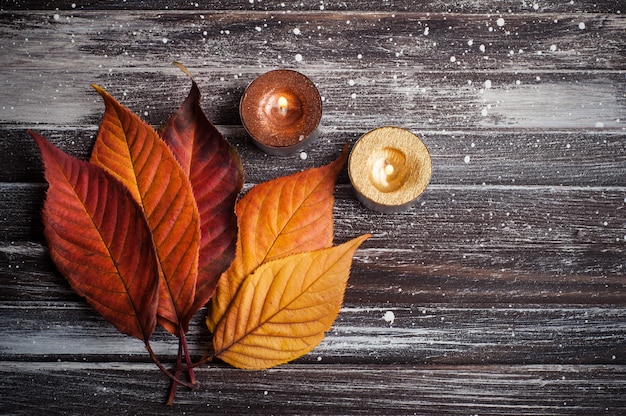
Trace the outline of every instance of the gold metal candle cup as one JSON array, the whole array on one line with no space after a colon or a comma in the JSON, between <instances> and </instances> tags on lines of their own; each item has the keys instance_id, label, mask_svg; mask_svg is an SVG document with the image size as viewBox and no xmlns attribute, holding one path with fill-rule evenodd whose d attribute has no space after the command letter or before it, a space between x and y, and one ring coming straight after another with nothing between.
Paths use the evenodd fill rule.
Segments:
<instances>
[{"instance_id":1,"label":"gold metal candle cup","mask_svg":"<svg viewBox=\"0 0 626 416\"><path fill-rule=\"evenodd\" d=\"M348 163L348 173L358 198L366 207L381 212L398 212L408 209L424 191L430 181L432 166L429 151L419 137L404 129L397 127L380 127L365 134L358 140L351 151Z\"/></svg>"},{"instance_id":2,"label":"gold metal candle cup","mask_svg":"<svg viewBox=\"0 0 626 416\"><path fill-rule=\"evenodd\" d=\"M299 72L291 70L273 70L259 76L248 86L242 97L240 105L240 113L242 124L257 146L268 154L277 155L290 155L305 148L316 136L317 129L322 113L322 103L320 94L311 80Z\"/></svg>"}]
</instances>

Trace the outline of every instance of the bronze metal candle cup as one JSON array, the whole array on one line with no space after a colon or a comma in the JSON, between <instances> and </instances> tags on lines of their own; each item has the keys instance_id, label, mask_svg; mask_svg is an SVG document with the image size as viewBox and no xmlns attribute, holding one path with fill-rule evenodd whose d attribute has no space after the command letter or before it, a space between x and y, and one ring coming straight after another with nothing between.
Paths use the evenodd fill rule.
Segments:
<instances>
[{"instance_id":1,"label":"bronze metal candle cup","mask_svg":"<svg viewBox=\"0 0 626 416\"><path fill-rule=\"evenodd\" d=\"M375 129L363 135L355 144L350 154L348 162L348 173L358 199L368 208L383 213L403 211L411 207L427 186L430 180L432 168L431 158L427 148L418 136L404 129L397 127L386 126Z\"/></svg>"},{"instance_id":2,"label":"bronze metal candle cup","mask_svg":"<svg viewBox=\"0 0 626 416\"><path fill-rule=\"evenodd\" d=\"M322 103L320 94L311 80L299 72L291 70L273 70L259 76L247 87L242 97L240 105L240 114L243 125L257 147L269 154L276 155L291 155L303 149L315 139L322 112Z\"/></svg>"}]
</instances>

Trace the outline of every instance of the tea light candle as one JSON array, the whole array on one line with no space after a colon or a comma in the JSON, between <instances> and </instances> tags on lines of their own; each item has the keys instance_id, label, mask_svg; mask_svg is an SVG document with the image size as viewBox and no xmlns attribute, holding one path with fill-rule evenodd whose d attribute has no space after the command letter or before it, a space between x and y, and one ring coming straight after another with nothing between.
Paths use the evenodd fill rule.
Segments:
<instances>
[{"instance_id":1,"label":"tea light candle","mask_svg":"<svg viewBox=\"0 0 626 416\"><path fill-rule=\"evenodd\" d=\"M306 147L316 136L317 129L322 113L322 102L319 92L311 80L299 72L291 70L273 70L259 76L247 87L242 97L240 105L240 113L242 124L257 146L268 154L277 155L288 155L296 153Z\"/></svg>"},{"instance_id":2,"label":"tea light candle","mask_svg":"<svg viewBox=\"0 0 626 416\"><path fill-rule=\"evenodd\" d=\"M355 144L350 154L348 164L348 173L358 199L368 208L381 212L398 212L408 209L422 193L430 181L432 166L429 151L422 141L415 135L407 130L397 127L386 126L375 129L363 135Z\"/></svg>"}]
</instances>

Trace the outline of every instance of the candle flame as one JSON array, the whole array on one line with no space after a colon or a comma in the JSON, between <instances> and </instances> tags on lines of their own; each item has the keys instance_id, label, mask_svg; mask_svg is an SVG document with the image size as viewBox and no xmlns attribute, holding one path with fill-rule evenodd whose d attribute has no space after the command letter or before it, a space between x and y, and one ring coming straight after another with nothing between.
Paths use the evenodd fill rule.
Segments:
<instances>
[{"instance_id":1,"label":"candle flame","mask_svg":"<svg viewBox=\"0 0 626 416\"><path fill-rule=\"evenodd\" d=\"M394 166L386 161L386 164L384 168L384 173L388 176L392 175L393 174L395 170Z\"/></svg>"},{"instance_id":2,"label":"candle flame","mask_svg":"<svg viewBox=\"0 0 626 416\"><path fill-rule=\"evenodd\" d=\"M396 179L397 175L395 165L385 158L379 158L373 164L370 178L375 186L385 188L385 189L389 188Z\"/></svg>"},{"instance_id":3,"label":"candle flame","mask_svg":"<svg viewBox=\"0 0 626 416\"><path fill-rule=\"evenodd\" d=\"M388 160L384 160L379 168L378 177L379 181L386 187L390 186L390 181L393 179L392 176L394 174L395 170L394 166Z\"/></svg>"},{"instance_id":4,"label":"candle flame","mask_svg":"<svg viewBox=\"0 0 626 416\"><path fill-rule=\"evenodd\" d=\"M285 97L281 96L278 98L277 105L278 103L278 108L281 114L286 114L288 107L288 101Z\"/></svg>"}]
</instances>

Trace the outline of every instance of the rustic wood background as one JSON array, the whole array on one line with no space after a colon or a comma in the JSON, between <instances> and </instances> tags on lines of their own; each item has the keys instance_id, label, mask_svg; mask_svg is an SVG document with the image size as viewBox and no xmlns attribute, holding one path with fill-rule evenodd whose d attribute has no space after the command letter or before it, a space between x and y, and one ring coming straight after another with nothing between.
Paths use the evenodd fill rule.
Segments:
<instances>
[{"instance_id":1,"label":"rustic wood background","mask_svg":"<svg viewBox=\"0 0 626 416\"><path fill-rule=\"evenodd\" d=\"M223 0L215 2L0 0L0 413L13 415L54 414L425 414L626 415L626 4L610 0L427 0L336 1L332 0ZM88 157L104 106L90 85L96 82L154 126L173 113L187 93L191 81L170 63L175 60L187 65L201 88L205 113L240 151L246 168L246 188L282 174L328 163L337 156L343 144L380 125L398 125L421 135L432 153L434 176L415 208L401 214L377 214L356 201L345 171L339 178L335 214L337 243L366 232L374 234L356 254L343 310L324 342L310 354L290 364L266 371L246 372L217 363L198 371L201 391L180 390L173 408L163 406L167 384L138 341L121 335L72 292L49 259L40 218L45 191L41 160L25 129L35 129L74 156ZM238 118L238 101L246 85L261 73L274 68L294 68L312 78L325 98L320 140L306 150L307 158L266 156L249 142ZM153 345L167 363L174 359L177 341L160 330ZM210 340L200 313L189 335L199 355Z\"/></svg>"}]
</instances>

